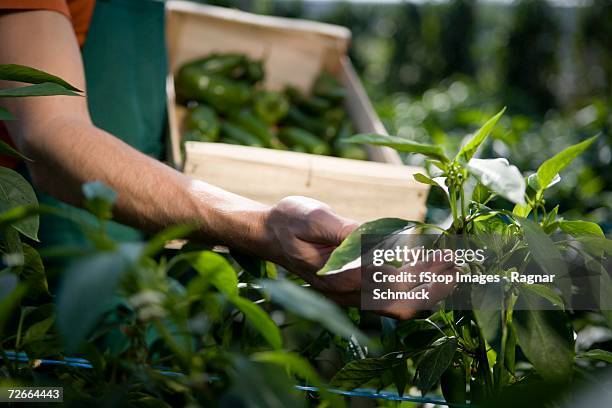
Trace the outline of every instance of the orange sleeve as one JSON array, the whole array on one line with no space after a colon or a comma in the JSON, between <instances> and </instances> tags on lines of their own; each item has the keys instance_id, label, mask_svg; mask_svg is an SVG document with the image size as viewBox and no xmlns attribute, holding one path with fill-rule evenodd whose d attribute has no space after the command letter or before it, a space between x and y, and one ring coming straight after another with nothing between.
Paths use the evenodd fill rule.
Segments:
<instances>
[{"instance_id":1,"label":"orange sleeve","mask_svg":"<svg viewBox=\"0 0 612 408\"><path fill-rule=\"evenodd\" d=\"M94 9L95 0L0 0L0 12L12 11L35 10L47 10L56 11L64 15L71 20L72 24L80 46L83 46Z\"/></svg>"},{"instance_id":2,"label":"orange sleeve","mask_svg":"<svg viewBox=\"0 0 612 408\"><path fill-rule=\"evenodd\" d=\"M51 10L59 12L69 18L71 17L68 5L66 0L2 0L0 3L0 10Z\"/></svg>"}]
</instances>

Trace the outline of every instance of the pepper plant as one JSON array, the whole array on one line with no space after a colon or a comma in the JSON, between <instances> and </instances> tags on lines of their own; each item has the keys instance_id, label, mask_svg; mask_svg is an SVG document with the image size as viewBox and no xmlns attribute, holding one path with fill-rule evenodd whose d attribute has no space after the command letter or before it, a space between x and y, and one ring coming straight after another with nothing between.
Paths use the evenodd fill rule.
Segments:
<instances>
[{"instance_id":1,"label":"pepper plant","mask_svg":"<svg viewBox=\"0 0 612 408\"><path fill-rule=\"evenodd\" d=\"M205 406L222 401L252 406L301 406L305 404L304 392L294 388L300 382L321 388L318 399L328 406L339 407L345 405L342 399L326 391L324 381L301 351L318 337L323 339L323 348L334 336L339 343L365 338L338 307L321 296L288 280L276 280L275 266L241 257L248 268L241 267L228 256L192 244L179 251L165 251L164 246L167 241L187 235L194 227L185 225L174 226L150 238L148 242L116 243L106 234L105 225L111 217L116 193L102 183L94 181L83 185L83 207L98 218L97 224L92 225L54 208L39 205L33 188L23 176L8 167L0 167L0 385L5 386L63 386L65 402L78 406L88 403L139 406ZM0 79L33 84L0 91L0 98L11 97L57 95L79 96L81 91L59 78L25 66L0 65ZM82 247L37 249L40 214L68 217L81 228L87 238ZM48 284L46 261L61 261L59 285ZM0 154L30 160L9 144L0 140ZM291 327L295 325L310 327L306 334L291 334ZM15 120L6 109L0 108L0 120ZM287 327L281 327L271 316L272 310L282 314L275 318ZM318 356L319 347L310 353Z\"/></svg>"},{"instance_id":2,"label":"pepper plant","mask_svg":"<svg viewBox=\"0 0 612 408\"><path fill-rule=\"evenodd\" d=\"M567 148L545 162L527 178L504 158L477 159L477 152L503 114L502 110L471 135L455 155L449 156L441 146L419 143L399 137L373 134L355 135L349 141L355 143L388 146L402 152L426 155L429 176L420 173L413 175L417 181L443 190L450 208L451 220L442 230L441 235L460 234L485 242L495 236L493 259L486 270L470 263L462 272L472 274L496 274L507 276L517 269L517 265L508 266L505 262L511 256L521 256L518 271L524 273L528 264L535 264L544 272L556 276L558 284L505 283L501 303L486 308L487 302L498 302L480 285L469 286L473 309L453 310L451 297L441 303L437 310L412 321L400 322L382 318L382 343L387 355L350 362L335 375L332 385L349 389L368 385L383 388L394 383L401 395L412 377L424 395L439 383L447 401L454 403L480 403L497 398L509 387L519 386L537 378L556 383L570 383L580 372L576 362L590 359L610 361L611 353L597 349L576 355L571 317L575 314L571 304L571 287L567 286L565 256L571 254L580 258L598 276L603 304L599 304L600 314L609 326L612 322L608 300L612 293L606 262L612 251L612 243L597 224L579 220L565 220L558 213L558 208L546 208L545 192L561 180L561 171L595 141L594 137ZM361 234L391 235L413 228L440 230L440 227L398 219L381 219L364 224L346 239L334 252L319 274L339 273L361 256ZM555 239L558 232L568 235L573 240Z\"/></svg>"}]
</instances>

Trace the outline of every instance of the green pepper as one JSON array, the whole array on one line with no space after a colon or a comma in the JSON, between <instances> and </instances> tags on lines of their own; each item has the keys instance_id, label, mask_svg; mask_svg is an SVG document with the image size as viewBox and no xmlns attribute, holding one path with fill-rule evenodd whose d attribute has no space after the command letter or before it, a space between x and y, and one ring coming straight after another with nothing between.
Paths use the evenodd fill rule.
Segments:
<instances>
[{"instance_id":1,"label":"green pepper","mask_svg":"<svg viewBox=\"0 0 612 408\"><path fill-rule=\"evenodd\" d=\"M288 150L290 149L275 136L274 135L270 142L270 147L277 150Z\"/></svg>"},{"instance_id":2,"label":"green pepper","mask_svg":"<svg viewBox=\"0 0 612 408\"><path fill-rule=\"evenodd\" d=\"M273 91L263 91L256 94L254 100L254 111L262 120L269 124L275 124L286 116L289 109L289 102L283 94Z\"/></svg>"},{"instance_id":3,"label":"green pepper","mask_svg":"<svg viewBox=\"0 0 612 408\"><path fill-rule=\"evenodd\" d=\"M185 121L185 128L189 131L197 130L209 141L215 141L218 139L220 130L220 123L217 115L209 106L199 105L190 111Z\"/></svg>"},{"instance_id":4,"label":"green pepper","mask_svg":"<svg viewBox=\"0 0 612 408\"><path fill-rule=\"evenodd\" d=\"M337 129L336 127L321 120L312 117L304 113L297 108L291 107L287 115L286 120L287 123L300 127L328 141L332 139L336 135Z\"/></svg>"},{"instance_id":5,"label":"green pepper","mask_svg":"<svg viewBox=\"0 0 612 408\"><path fill-rule=\"evenodd\" d=\"M257 117L249 110L244 109L236 113L230 114L230 118L232 122L259 139L263 146L270 147L273 136L267 124Z\"/></svg>"},{"instance_id":6,"label":"green pepper","mask_svg":"<svg viewBox=\"0 0 612 408\"><path fill-rule=\"evenodd\" d=\"M338 107L330 109L323 113L323 119L327 122L333 125L338 126L346 119L346 111L342 108Z\"/></svg>"},{"instance_id":7,"label":"green pepper","mask_svg":"<svg viewBox=\"0 0 612 408\"><path fill-rule=\"evenodd\" d=\"M183 133L182 138L184 142L190 141L205 142L216 142L218 139L218 137L212 139L209 134L205 133L198 129L192 129Z\"/></svg>"},{"instance_id":8,"label":"green pepper","mask_svg":"<svg viewBox=\"0 0 612 408\"><path fill-rule=\"evenodd\" d=\"M252 94L251 87L244 83L213 75L204 74L201 69L193 66L184 66L178 73L176 77L176 87L177 97L182 101L186 101L193 100L206 103L210 105L216 110L220 112L226 112L239 109L250 101Z\"/></svg>"},{"instance_id":9,"label":"green pepper","mask_svg":"<svg viewBox=\"0 0 612 408\"><path fill-rule=\"evenodd\" d=\"M299 107L304 109L312 113L321 114L332 108L331 104L328 100L315 96L311 96L309 97L303 94L300 90L295 87L291 86L286 86L285 91L291 102Z\"/></svg>"},{"instance_id":10,"label":"green pepper","mask_svg":"<svg viewBox=\"0 0 612 408\"><path fill-rule=\"evenodd\" d=\"M320 97L327 99L335 103L340 103L345 99L346 95L346 91L335 77L328 73L324 72L320 74L313 85L313 94Z\"/></svg>"},{"instance_id":11,"label":"green pepper","mask_svg":"<svg viewBox=\"0 0 612 408\"><path fill-rule=\"evenodd\" d=\"M334 141L333 145L335 153L337 156L349 159L358 160L367 160L368 158L366 150L363 146L351 143L346 143L345 140L353 134L353 127L350 121L345 120L342 124Z\"/></svg>"},{"instance_id":12,"label":"green pepper","mask_svg":"<svg viewBox=\"0 0 612 408\"><path fill-rule=\"evenodd\" d=\"M231 124L225 121L221 126L222 139L227 140L234 140L244 145L258 147L263 147L261 143L258 138L249 133L237 126Z\"/></svg>"},{"instance_id":13,"label":"green pepper","mask_svg":"<svg viewBox=\"0 0 612 408\"><path fill-rule=\"evenodd\" d=\"M279 131L278 136L281 141L289 146L293 149L297 146L303 146L309 154L310 153L324 155L330 154L330 148L326 143L307 131L299 128L291 127L285 127Z\"/></svg>"},{"instance_id":14,"label":"green pepper","mask_svg":"<svg viewBox=\"0 0 612 408\"><path fill-rule=\"evenodd\" d=\"M256 83L262 81L265 77L265 72L262 60L250 60L247 65L247 71L246 75L248 80L252 83Z\"/></svg>"},{"instance_id":15,"label":"green pepper","mask_svg":"<svg viewBox=\"0 0 612 408\"><path fill-rule=\"evenodd\" d=\"M221 143L244 146L245 144L235 139L227 137L222 137L220 140Z\"/></svg>"},{"instance_id":16,"label":"green pepper","mask_svg":"<svg viewBox=\"0 0 612 408\"><path fill-rule=\"evenodd\" d=\"M301 145L296 145L292 147L291 150L292 151L300 153L308 153L308 152L305 146Z\"/></svg>"},{"instance_id":17,"label":"green pepper","mask_svg":"<svg viewBox=\"0 0 612 408\"><path fill-rule=\"evenodd\" d=\"M233 79L241 79L247 74L249 61L243 54L217 54L215 53L199 59L191 61L184 65L183 67L193 67L199 69L204 74L222 76Z\"/></svg>"}]
</instances>

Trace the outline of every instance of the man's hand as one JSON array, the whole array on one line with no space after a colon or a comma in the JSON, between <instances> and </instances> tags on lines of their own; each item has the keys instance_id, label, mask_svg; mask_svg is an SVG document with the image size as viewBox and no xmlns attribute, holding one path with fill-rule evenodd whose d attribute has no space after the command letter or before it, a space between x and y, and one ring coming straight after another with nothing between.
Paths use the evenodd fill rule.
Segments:
<instances>
[{"instance_id":1,"label":"man's hand","mask_svg":"<svg viewBox=\"0 0 612 408\"><path fill-rule=\"evenodd\" d=\"M281 265L299 276L313 287L338 303L347 306L359 306L361 299L362 282L360 268L336 274L319 277L316 272L321 269L333 250L353 231L358 227L358 223L336 215L329 206L315 200L304 197L287 197L269 210L267 216L263 218L265 226L264 233L267 238L267 249L262 250L264 255L268 255L269 259ZM409 301L388 301L378 313L398 319L411 319L420 311L433 307L437 302L450 294L454 286L440 283L430 284L398 284L397 290L412 291L417 292L424 288L430 293L430 299ZM420 263L414 266L403 266L398 270L416 272L426 270L439 274L454 274L455 268L453 263L436 262L434 263ZM383 268L392 268L390 265Z\"/></svg>"},{"instance_id":2,"label":"man's hand","mask_svg":"<svg viewBox=\"0 0 612 408\"><path fill-rule=\"evenodd\" d=\"M264 220L264 232L267 242L269 258L299 276L318 290L338 296L359 290L360 278L358 271L354 271L339 275L326 277L317 276L316 272L321 269L334 249L354 230L358 227L358 223L335 214L330 207L318 201L306 197L292 196L284 199L270 209Z\"/></svg>"}]
</instances>

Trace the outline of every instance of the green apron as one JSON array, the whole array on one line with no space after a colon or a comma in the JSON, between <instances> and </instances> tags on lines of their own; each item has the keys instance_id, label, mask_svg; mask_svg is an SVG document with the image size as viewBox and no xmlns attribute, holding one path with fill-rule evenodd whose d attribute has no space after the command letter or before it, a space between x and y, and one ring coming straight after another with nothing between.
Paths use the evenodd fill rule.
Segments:
<instances>
[{"instance_id":1,"label":"green apron","mask_svg":"<svg viewBox=\"0 0 612 408\"><path fill-rule=\"evenodd\" d=\"M138 150L159 160L164 152L163 143L166 121L165 78L167 71L164 26L164 2L151 0L97 0L89 31L82 51L87 84L87 95L89 108L94 124L114 135ZM40 235L41 244L46 247L60 245L83 245L86 241L78 225L63 218L45 215L41 220ZM107 228L109 235L118 242L137 241L143 238L142 232L111 221ZM85 211L68 205L39 192L39 202L60 208L71 215L95 224L95 218Z\"/></svg>"}]
</instances>

